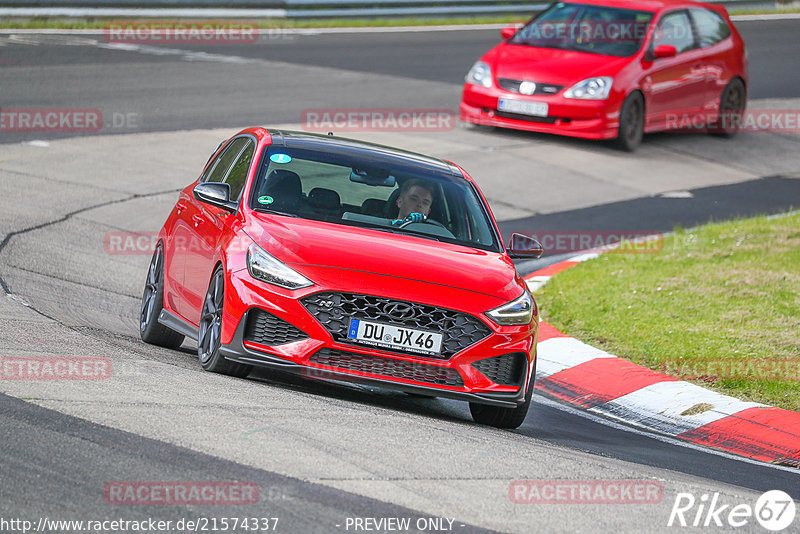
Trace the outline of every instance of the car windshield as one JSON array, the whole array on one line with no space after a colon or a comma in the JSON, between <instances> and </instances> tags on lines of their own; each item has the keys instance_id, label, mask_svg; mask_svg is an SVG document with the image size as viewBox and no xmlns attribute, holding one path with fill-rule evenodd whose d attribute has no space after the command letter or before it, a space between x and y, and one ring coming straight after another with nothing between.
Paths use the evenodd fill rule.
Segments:
<instances>
[{"instance_id":1,"label":"car windshield","mask_svg":"<svg viewBox=\"0 0 800 534\"><path fill-rule=\"evenodd\" d=\"M338 224L370 228L379 231L401 233L493 251L501 251L500 240L483 203L474 186L466 180L438 172L427 172L417 166L398 163L375 163L375 159L361 159L356 155L339 152L325 152L298 148L272 147L264 159L251 192L250 205L252 209Z\"/></svg>"},{"instance_id":2,"label":"car windshield","mask_svg":"<svg viewBox=\"0 0 800 534\"><path fill-rule=\"evenodd\" d=\"M640 49L654 13L594 5L589 5L559 2L554 4L518 31L509 42L513 44L570 50L621 57L631 56Z\"/></svg>"}]
</instances>

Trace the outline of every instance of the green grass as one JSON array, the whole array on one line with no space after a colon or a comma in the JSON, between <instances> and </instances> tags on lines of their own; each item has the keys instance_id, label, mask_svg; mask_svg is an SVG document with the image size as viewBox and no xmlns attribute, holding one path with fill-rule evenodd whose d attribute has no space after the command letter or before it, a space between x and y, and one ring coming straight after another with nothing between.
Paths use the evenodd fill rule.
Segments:
<instances>
[{"instance_id":1,"label":"green grass","mask_svg":"<svg viewBox=\"0 0 800 534\"><path fill-rule=\"evenodd\" d=\"M338 18L305 20L301 19L255 19L251 18L233 19L213 19L213 22L234 22L238 20L255 23L259 28L267 29L290 28L339 28L420 26L441 25L486 24L516 23L525 21L531 16L517 15L436 18L415 17L399 18ZM0 29L93 29L102 30L111 22L130 20L155 22L168 20L144 18L129 19L123 18L89 18L85 19L52 17L52 18L7 19L0 21Z\"/></svg>"},{"instance_id":2,"label":"green grass","mask_svg":"<svg viewBox=\"0 0 800 534\"><path fill-rule=\"evenodd\" d=\"M603 350L643 365L745 400L752 400L800 412L800 212L771 220L764 217L711 224L692 230L676 229L673 236L665 238L660 253L608 253L559 274L535 294L544 319L562 331Z\"/></svg>"},{"instance_id":3,"label":"green grass","mask_svg":"<svg viewBox=\"0 0 800 534\"><path fill-rule=\"evenodd\" d=\"M484 15L453 17L398 17L352 18L288 19L260 19L246 18L262 29L293 28L306 28L387 27L444 25L493 24L516 23L527 21L533 14L532 12L513 15ZM119 22L125 18L73 18L57 17L21 18L10 18L0 21L0 29L93 29L102 30L110 21ZM800 13L800 8L787 7L774 10L743 9L730 11L730 15L773 14ZM159 19L139 18L138 20L151 20L155 21ZM226 19L213 19L222 22Z\"/></svg>"}]
</instances>

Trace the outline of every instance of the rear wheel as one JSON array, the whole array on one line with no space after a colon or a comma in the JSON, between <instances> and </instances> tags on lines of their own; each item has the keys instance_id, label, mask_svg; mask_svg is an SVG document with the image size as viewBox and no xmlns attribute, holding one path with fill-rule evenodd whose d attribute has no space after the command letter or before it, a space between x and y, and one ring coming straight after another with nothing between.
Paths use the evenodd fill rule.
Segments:
<instances>
[{"instance_id":1,"label":"rear wheel","mask_svg":"<svg viewBox=\"0 0 800 534\"><path fill-rule=\"evenodd\" d=\"M217 267L214 272L206 295L204 300L198 336L198 356L201 366L207 371L239 377L245 377L251 372L252 366L226 360L220 352L221 344L221 335L224 299L224 273L221 267Z\"/></svg>"},{"instance_id":2,"label":"rear wheel","mask_svg":"<svg viewBox=\"0 0 800 534\"><path fill-rule=\"evenodd\" d=\"M620 113L617 143L622 149L632 153L640 144L643 138L644 116L644 102L641 93L635 92L627 97L623 103Z\"/></svg>"},{"instance_id":3,"label":"rear wheel","mask_svg":"<svg viewBox=\"0 0 800 534\"><path fill-rule=\"evenodd\" d=\"M142 299L140 314L140 335L142 340L148 343L169 348L177 348L183 343L184 336L159 323L158 318L163 308L164 268L164 256L163 245L159 242L153 254L148 272Z\"/></svg>"},{"instance_id":4,"label":"rear wheel","mask_svg":"<svg viewBox=\"0 0 800 534\"><path fill-rule=\"evenodd\" d=\"M513 429L518 428L524 421L527 415L531 402L534 385L535 371L533 372L525 397L524 403L514 408L506 408L469 402L471 414L475 422L481 424L498 428Z\"/></svg>"},{"instance_id":5,"label":"rear wheel","mask_svg":"<svg viewBox=\"0 0 800 534\"><path fill-rule=\"evenodd\" d=\"M713 124L710 130L711 134L726 137L733 137L740 130L743 116L746 105L746 94L744 84L740 79L736 78L730 82L724 89L720 98L719 117L715 124Z\"/></svg>"}]
</instances>

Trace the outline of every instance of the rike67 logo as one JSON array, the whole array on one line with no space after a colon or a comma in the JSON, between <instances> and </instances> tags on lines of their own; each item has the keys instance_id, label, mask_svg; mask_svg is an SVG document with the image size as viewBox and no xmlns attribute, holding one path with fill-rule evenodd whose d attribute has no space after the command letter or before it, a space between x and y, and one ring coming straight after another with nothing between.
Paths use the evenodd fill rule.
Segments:
<instances>
[{"instance_id":1,"label":"rike67 logo","mask_svg":"<svg viewBox=\"0 0 800 534\"><path fill-rule=\"evenodd\" d=\"M792 525L796 514L796 505L791 496L780 490L772 490L766 492L759 497L754 506L744 503L731 504L721 502L719 493L715 493L711 496L704 494L698 499L690 493L678 493L669 517L667 526L696 527L742 527L753 524L753 518L765 529L772 531L781 531Z\"/></svg>"}]
</instances>

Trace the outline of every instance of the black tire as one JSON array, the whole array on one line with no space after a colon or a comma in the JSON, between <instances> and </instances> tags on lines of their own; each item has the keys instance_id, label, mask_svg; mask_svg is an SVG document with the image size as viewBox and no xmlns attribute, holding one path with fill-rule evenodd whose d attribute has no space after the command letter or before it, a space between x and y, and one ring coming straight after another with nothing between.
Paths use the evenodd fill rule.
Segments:
<instances>
[{"instance_id":1,"label":"black tire","mask_svg":"<svg viewBox=\"0 0 800 534\"><path fill-rule=\"evenodd\" d=\"M644 101L642 95L638 91L630 94L624 101L620 112L618 136L616 140L618 145L624 150L630 152L634 152L641 143L643 137L644 123Z\"/></svg>"},{"instance_id":2,"label":"black tire","mask_svg":"<svg viewBox=\"0 0 800 534\"><path fill-rule=\"evenodd\" d=\"M140 336L144 342L168 348L176 348L181 346L184 336L159 323L158 318L163 308L164 264L164 257L163 244L159 242L152 257L144 289L140 313Z\"/></svg>"},{"instance_id":3,"label":"black tire","mask_svg":"<svg viewBox=\"0 0 800 534\"><path fill-rule=\"evenodd\" d=\"M243 378L251 372L252 366L239 363L224 359L220 351L222 322L224 299L224 271L218 266L212 275L208 290L204 299L198 335L198 358L203 369L208 371Z\"/></svg>"},{"instance_id":4,"label":"black tire","mask_svg":"<svg viewBox=\"0 0 800 534\"><path fill-rule=\"evenodd\" d=\"M736 135L740 129L743 115L746 107L746 93L744 84L740 78L734 78L724 89L720 97L719 116L718 120L710 127L709 132L713 135L730 138Z\"/></svg>"},{"instance_id":5,"label":"black tire","mask_svg":"<svg viewBox=\"0 0 800 534\"><path fill-rule=\"evenodd\" d=\"M523 423L527 415L531 402L534 387L535 371L535 367L526 393L524 403L515 408L506 408L469 402L471 415L476 423L493 427L507 429L516 429Z\"/></svg>"}]
</instances>

